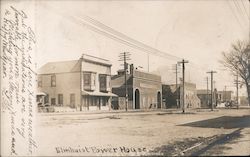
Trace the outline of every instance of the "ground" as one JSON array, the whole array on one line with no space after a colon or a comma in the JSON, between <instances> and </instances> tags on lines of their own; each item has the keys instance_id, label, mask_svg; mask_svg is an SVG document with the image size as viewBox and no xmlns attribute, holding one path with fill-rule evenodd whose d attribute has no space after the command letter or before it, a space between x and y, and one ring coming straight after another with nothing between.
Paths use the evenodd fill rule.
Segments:
<instances>
[{"instance_id":1,"label":"ground","mask_svg":"<svg viewBox=\"0 0 250 157\"><path fill-rule=\"evenodd\" d=\"M138 112L133 111L127 112L113 112L95 113L91 112L57 113L39 113L37 121L37 139L39 148L36 153L40 156L52 155L57 156L61 155L68 156L120 156L143 155L216 155L250 155L250 109L215 109L214 111L198 109L200 110L188 110L183 115L180 110L161 110Z\"/></svg>"}]
</instances>

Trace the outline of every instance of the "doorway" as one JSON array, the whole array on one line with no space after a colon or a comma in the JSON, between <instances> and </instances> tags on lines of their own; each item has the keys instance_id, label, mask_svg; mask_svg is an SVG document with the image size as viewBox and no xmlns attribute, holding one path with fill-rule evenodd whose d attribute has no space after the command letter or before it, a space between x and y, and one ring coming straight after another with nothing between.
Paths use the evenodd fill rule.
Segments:
<instances>
[{"instance_id":1,"label":"doorway","mask_svg":"<svg viewBox=\"0 0 250 157\"><path fill-rule=\"evenodd\" d=\"M157 107L158 109L161 108L161 93L159 91L157 94Z\"/></svg>"},{"instance_id":2,"label":"doorway","mask_svg":"<svg viewBox=\"0 0 250 157\"><path fill-rule=\"evenodd\" d=\"M138 89L136 89L135 92L135 109L140 109L140 93Z\"/></svg>"}]
</instances>

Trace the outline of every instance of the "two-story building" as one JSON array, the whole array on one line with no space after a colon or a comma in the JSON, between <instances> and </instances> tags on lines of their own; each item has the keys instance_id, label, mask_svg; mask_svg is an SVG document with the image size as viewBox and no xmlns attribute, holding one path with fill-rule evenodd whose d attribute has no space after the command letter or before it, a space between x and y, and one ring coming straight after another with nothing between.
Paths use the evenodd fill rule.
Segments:
<instances>
[{"instance_id":1,"label":"two-story building","mask_svg":"<svg viewBox=\"0 0 250 157\"><path fill-rule=\"evenodd\" d=\"M111 79L111 63L107 60L85 54L78 60L65 61L55 62L50 62L41 67L38 71L38 91L46 94L44 102L51 105L60 106L67 106L81 110L110 109L111 101L111 97L116 96L116 95L111 93L111 87L110 83Z\"/></svg>"}]
</instances>

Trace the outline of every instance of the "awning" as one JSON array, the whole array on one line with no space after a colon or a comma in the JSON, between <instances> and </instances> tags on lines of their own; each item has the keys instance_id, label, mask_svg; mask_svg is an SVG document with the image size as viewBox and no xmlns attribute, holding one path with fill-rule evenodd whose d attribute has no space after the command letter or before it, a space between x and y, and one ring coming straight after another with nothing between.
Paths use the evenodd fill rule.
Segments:
<instances>
[{"instance_id":1,"label":"awning","mask_svg":"<svg viewBox=\"0 0 250 157\"><path fill-rule=\"evenodd\" d=\"M82 95L98 96L102 96L113 97L119 97L117 95L110 92L106 93L97 91L92 92L86 91L82 91Z\"/></svg>"},{"instance_id":2,"label":"awning","mask_svg":"<svg viewBox=\"0 0 250 157\"><path fill-rule=\"evenodd\" d=\"M39 96L46 96L47 94L43 92L37 92L36 95Z\"/></svg>"}]
</instances>

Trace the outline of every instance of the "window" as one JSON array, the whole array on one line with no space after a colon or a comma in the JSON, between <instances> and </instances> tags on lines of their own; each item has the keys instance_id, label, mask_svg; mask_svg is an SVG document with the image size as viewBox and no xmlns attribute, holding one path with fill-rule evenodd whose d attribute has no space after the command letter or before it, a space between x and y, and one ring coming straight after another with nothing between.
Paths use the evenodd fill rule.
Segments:
<instances>
[{"instance_id":1,"label":"window","mask_svg":"<svg viewBox=\"0 0 250 157\"><path fill-rule=\"evenodd\" d=\"M40 77L38 77L38 87L42 87L42 78Z\"/></svg>"},{"instance_id":2,"label":"window","mask_svg":"<svg viewBox=\"0 0 250 157\"><path fill-rule=\"evenodd\" d=\"M62 106L63 104L63 94L58 94L58 105Z\"/></svg>"},{"instance_id":3,"label":"window","mask_svg":"<svg viewBox=\"0 0 250 157\"><path fill-rule=\"evenodd\" d=\"M83 72L83 89L86 90L95 90L96 73L92 72Z\"/></svg>"},{"instance_id":4,"label":"window","mask_svg":"<svg viewBox=\"0 0 250 157\"><path fill-rule=\"evenodd\" d=\"M84 86L90 86L91 84L91 73L84 73L83 77L84 75Z\"/></svg>"},{"instance_id":5,"label":"window","mask_svg":"<svg viewBox=\"0 0 250 157\"><path fill-rule=\"evenodd\" d=\"M52 75L51 78L51 87L55 87L56 85L56 75Z\"/></svg>"},{"instance_id":6,"label":"window","mask_svg":"<svg viewBox=\"0 0 250 157\"><path fill-rule=\"evenodd\" d=\"M109 75L105 74L100 74L99 77L100 87L100 91L105 91L106 92L110 91L110 81L111 79Z\"/></svg>"},{"instance_id":7,"label":"window","mask_svg":"<svg viewBox=\"0 0 250 157\"><path fill-rule=\"evenodd\" d=\"M49 103L49 94L47 94L44 99L44 103L46 104Z\"/></svg>"},{"instance_id":8,"label":"window","mask_svg":"<svg viewBox=\"0 0 250 157\"><path fill-rule=\"evenodd\" d=\"M99 76L100 90L101 91L106 91L107 89L107 84L106 79L107 75L103 74L100 74Z\"/></svg>"},{"instance_id":9,"label":"window","mask_svg":"<svg viewBox=\"0 0 250 157\"><path fill-rule=\"evenodd\" d=\"M51 98L51 105L54 105L52 106L56 105L56 98Z\"/></svg>"}]
</instances>

